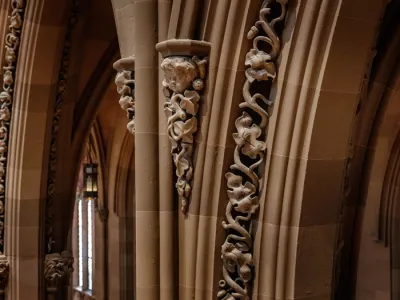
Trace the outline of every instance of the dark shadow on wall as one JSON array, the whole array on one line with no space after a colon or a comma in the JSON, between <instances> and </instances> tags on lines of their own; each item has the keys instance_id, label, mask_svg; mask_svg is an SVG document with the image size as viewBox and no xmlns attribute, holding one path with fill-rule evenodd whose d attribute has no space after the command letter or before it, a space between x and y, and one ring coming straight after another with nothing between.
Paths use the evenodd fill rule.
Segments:
<instances>
[{"instance_id":1,"label":"dark shadow on wall","mask_svg":"<svg viewBox=\"0 0 400 300\"><path fill-rule=\"evenodd\" d=\"M349 178L346 179L344 190L344 201L341 213L339 234L337 244L337 251L335 255L335 263L333 273L334 282L333 293L333 299L340 300L350 300L355 299L356 295L358 260L359 250L360 252L361 228L363 217L364 198L362 194L362 186L368 173L368 169L366 150L367 146L363 151L355 153L351 158L354 170L350 170ZM366 76L365 95L361 94L359 105L357 109L357 114L354 134L352 140L353 145L369 145L372 136L374 125L378 120L380 107L382 107L383 97L376 99L370 97L371 87L375 81L386 86L392 79L400 61L400 45L397 46L398 50L394 56L388 59L388 55L394 55L388 51L393 49L393 41L398 35L400 27L400 0L392 0L388 5L382 19L382 23L377 34L377 39L375 48L376 52L376 56L370 57L373 59L370 71ZM371 106L375 108L375 110L366 113L362 106L370 106L366 101L372 101L377 102ZM350 210L354 209L356 212L349 215L343 214L343 206L350 207ZM357 132L357 122L359 122L361 130ZM351 190L350 196L346 195L346 191ZM370 118L372 121L366 121L362 118ZM392 299L399 299L391 295ZM346 184L351 185L351 187L346 187ZM369 126L364 125L370 122ZM379 228L379 223L375 225ZM381 234L378 238L382 238Z\"/></svg>"}]
</instances>

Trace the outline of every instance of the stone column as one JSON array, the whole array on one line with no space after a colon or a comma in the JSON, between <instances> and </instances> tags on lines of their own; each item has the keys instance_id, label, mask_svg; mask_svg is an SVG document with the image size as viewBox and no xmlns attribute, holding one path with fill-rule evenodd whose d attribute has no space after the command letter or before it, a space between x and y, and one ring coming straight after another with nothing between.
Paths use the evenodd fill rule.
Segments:
<instances>
[{"instance_id":1,"label":"stone column","mask_svg":"<svg viewBox=\"0 0 400 300\"><path fill-rule=\"evenodd\" d=\"M157 53L153 47L157 42L157 0L134 1L134 16L135 74L136 81L135 98L139 100L136 102L135 137L136 220L136 239L141 242L136 243L136 300L160 299L160 259L159 192L159 167L158 114L158 98Z\"/></svg>"}]
</instances>

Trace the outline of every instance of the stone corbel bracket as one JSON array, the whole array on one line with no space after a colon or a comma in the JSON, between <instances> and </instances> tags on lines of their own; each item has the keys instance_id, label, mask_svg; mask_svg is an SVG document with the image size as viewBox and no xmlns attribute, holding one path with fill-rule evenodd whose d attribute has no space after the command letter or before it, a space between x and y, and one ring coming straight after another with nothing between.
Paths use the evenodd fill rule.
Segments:
<instances>
[{"instance_id":1,"label":"stone corbel bracket","mask_svg":"<svg viewBox=\"0 0 400 300\"><path fill-rule=\"evenodd\" d=\"M269 110L274 102L268 98L270 89L263 94L253 92L253 86L260 84L266 87L266 81L273 81L276 76L276 70L275 63L281 49L280 40L274 26L285 19L287 0L264 0L260 8L259 19L251 28L248 33L247 38L253 41L253 47L246 55L245 65L247 68L245 72L246 78L242 89L243 102L239 104L242 114L235 122L237 131L233 135L236 145L234 152L234 162L230 168L233 172L228 172L225 176L227 180L227 192L229 200L226 210L226 219L222 225L227 234L221 250L221 256L223 263L222 273L223 279L219 281L220 290L218 294L219 299L228 300L241 299L246 300L250 299L250 288L253 278L253 239L251 229L251 223L259 207L260 181L258 171L263 163L266 152L266 141L267 137L265 132L269 121Z\"/></svg>"},{"instance_id":2,"label":"stone corbel bracket","mask_svg":"<svg viewBox=\"0 0 400 300\"><path fill-rule=\"evenodd\" d=\"M176 169L177 180L175 185L178 193L181 204L181 211L186 215L189 204L189 199L191 192L191 181L194 173L193 166L193 152L194 136L198 129L198 115L201 96L200 94L204 88L208 61L208 57L211 47L209 42L202 41L173 39L156 44L156 50L162 54L163 60L160 67L164 71L163 90L166 100L164 106L164 110L167 116L167 126L168 134L171 144L171 153Z\"/></svg>"},{"instance_id":3,"label":"stone corbel bracket","mask_svg":"<svg viewBox=\"0 0 400 300\"><path fill-rule=\"evenodd\" d=\"M45 275L46 285L47 294L50 299L56 299L58 291L63 287L63 283L67 283L73 271L73 264L74 260L72 255L69 251L65 251L61 253L57 253L47 254L45 258L44 275Z\"/></svg>"},{"instance_id":4,"label":"stone corbel bracket","mask_svg":"<svg viewBox=\"0 0 400 300\"><path fill-rule=\"evenodd\" d=\"M127 126L128 131L133 135L135 131L135 99L134 95L135 87L134 73L135 65L135 56L129 56L131 57L122 58L114 63L113 67L117 72L115 83L117 87L117 91L120 96L119 103L121 107L127 114L127 118L130 120Z\"/></svg>"}]
</instances>

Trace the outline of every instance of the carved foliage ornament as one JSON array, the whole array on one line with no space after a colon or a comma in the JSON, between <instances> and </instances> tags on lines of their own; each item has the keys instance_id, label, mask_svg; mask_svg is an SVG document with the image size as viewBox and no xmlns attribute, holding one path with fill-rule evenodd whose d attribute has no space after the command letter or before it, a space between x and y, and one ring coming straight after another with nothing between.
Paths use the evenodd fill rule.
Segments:
<instances>
[{"instance_id":1,"label":"carved foliage ornament","mask_svg":"<svg viewBox=\"0 0 400 300\"><path fill-rule=\"evenodd\" d=\"M53 229L53 205L56 188L57 145L57 140L58 140L62 106L64 98L64 94L66 89L69 65L70 54L72 39L72 33L77 22L81 1L82 0L74 0L72 10L69 18L68 29L65 39L64 44L61 61L61 65L58 77L57 92L55 100L54 109L52 128L50 150L50 156L48 170L47 195L46 208L46 235L47 253L51 253L54 242Z\"/></svg>"},{"instance_id":2,"label":"carved foliage ornament","mask_svg":"<svg viewBox=\"0 0 400 300\"><path fill-rule=\"evenodd\" d=\"M68 280L70 275L73 271L73 264L74 260L70 252L65 251L60 254L56 253L46 255L44 273L48 290L53 292L56 291L60 283L64 280Z\"/></svg>"},{"instance_id":3,"label":"carved foliage ornament","mask_svg":"<svg viewBox=\"0 0 400 300\"><path fill-rule=\"evenodd\" d=\"M9 262L4 260L1 260L0 263L0 296L2 293L3 295L8 284L9 276Z\"/></svg>"},{"instance_id":4,"label":"carved foliage ornament","mask_svg":"<svg viewBox=\"0 0 400 300\"><path fill-rule=\"evenodd\" d=\"M114 68L117 72L115 83L117 87L117 91L120 96L119 103L122 109L127 113L127 117L130 121L127 126L128 131L133 135L135 131L135 99L134 95L135 87L134 73L135 59L134 57L126 57L128 58L123 58L114 63Z\"/></svg>"},{"instance_id":5,"label":"carved foliage ornament","mask_svg":"<svg viewBox=\"0 0 400 300\"><path fill-rule=\"evenodd\" d=\"M253 40L253 47L246 55L246 80L243 87L243 101L239 106L243 113L235 122L237 132L233 134L236 145L234 153L234 164L230 167L232 171L226 174L229 202L226 209L226 220L222 225L228 234L221 250L221 256L223 263L223 278L220 282L220 291L217 298L226 300L243 299L249 299L249 289L253 276L253 257L252 253L253 241L251 234L251 221L259 206L260 179L258 173L258 169L263 162L266 150L266 138L264 134L269 118L268 110L274 103L259 93L253 93L252 88L256 83L275 79L276 75L275 61L280 51L280 41L275 30L275 24L284 20L286 13L287 0L267 0L262 3L259 15L259 19L248 33L247 38ZM279 8L275 3L280 4L280 15L275 18L270 15L278 15L279 11L271 11ZM262 30L267 36L261 35Z\"/></svg>"},{"instance_id":6,"label":"carved foliage ornament","mask_svg":"<svg viewBox=\"0 0 400 300\"><path fill-rule=\"evenodd\" d=\"M168 134L171 144L171 153L176 169L176 173L177 179L176 186L181 204L181 209L183 213L187 212L191 190L191 182L193 175L193 164L192 160L193 152L194 135L198 129L198 117L200 94L204 87L204 82L208 58L200 59L196 56L191 57L179 56L171 56L164 59L161 65L165 78L163 81L164 93L166 99L164 110L168 118L167 125Z\"/></svg>"},{"instance_id":7,"label":"carved foliage ornament","mask_svg":"<svg viewBox=\"0 0 400 300\"><path fill-rule=\"evenodd\" d=\"M14 85L18 52L23 21L23 17L25 6L25 2L21 0L12 0L11 3L12 10L9 19L8 31L5 40L5 64L2 69L3 71L3 85L0 94L0 253L2 254L4 250L4 217L6 170L7 163L8 143L9 133L11 118L11 114L13 99L13 89Z\"/></svg>"}]
</instances>

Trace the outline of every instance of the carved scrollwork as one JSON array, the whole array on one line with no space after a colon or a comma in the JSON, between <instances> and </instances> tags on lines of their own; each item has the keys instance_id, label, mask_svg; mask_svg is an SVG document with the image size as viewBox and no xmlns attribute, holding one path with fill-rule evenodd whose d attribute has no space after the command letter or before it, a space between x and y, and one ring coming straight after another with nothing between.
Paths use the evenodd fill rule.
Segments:
<instances>
[{"instance_id":1,"label":"carved scrollwork","mask_svg":"<svg viewBox=\"0 0 400 300\"><path fill-rule=\"evenodd\" d=\"M252 253L253 241L251 230L251 220L259 207L260 181L258 171L264 160L266 149L266 137L264 133L269 121L268 110L274 103L261 93L254 93L252 87L258 82L273 81L276 76L275 61L280 51L280 41L275 29L276 24L284 20L286 13L287 0L265 0L262 4L259 15L259 19L248 33L247 38L253 40L253 48L247 53L245 63L247 68L245 72L246 78L243 88L243 95L244 101L239 106L242 110L242 114L235 122L237 132L233 134L236 145L234 152L234 164L230 167L232 171L226 174L229 202L226 209L226 220L222 225L228 234L222 247L221 256L223 263L223 278L219 284L221 289L218 295L219 300L250 299L249 290L253 275L253 257ZM280 3L280 11L275 11L279 6L272 6L276 3ZM267 36L261 35L262 30Z\"/></svg>"},{"instance_id":2,"label":"carved scrollwork","mask_svg":"<svg viewBox=\"0 0 400 300\"><path fill-rule=\"evenodd\" d=\"M178 56L171 56L164 59L160 67L164 72L164 78L163 82L164 94L166 98L164 110L168 118L167 125L168 134L171 144L171 152L176 169L177 181L175 185L181 202L181 209L183 213L187 212L191 190L191 182L193 175L193 164L192 160L194 139L194 135L198 129L198 117L200 94L204 87L204 83L208 58L199 59L197 56L190 57Z\"/></svg>"},{"instance_id":3,"label":"carved scrollwork","mask_svg":"<svg viewBox=\"0 0 400 300\"><path fill-rule=\"evenodd\" d=\"M132 55L131 57L123 58L114 63L114 68L117 72L115 83L117 87L117 91L120 96L119 104L123 110L127 113L127 117L130 121L127 126L128 131L133 135L135 131L135 99L134 95L135 87L134 73L135 59Z\"/></svg>"},{"instance_id":4,"label":"carved scrollwork","mask_svg":"<svg viewBox=\"0 0 400 300\"><path fill-rule=\"evenodd\" d=\"M59 253L54 253L46 255L45 260L44 272L47 288L48 293L56 293L59 288L61 283L68 280L70 275L73 271L73 264L74 260L70 252L66 251Z\"/></svg>"},{"instance_id":5,"label":"carved scrollwork","mask_svg":"<svg viewBox=\"0 0 400 300\"><path fill-rule=\"evenodd\" d=\"M4 58L5 64L2 68L3 72L3 85L0 94L0 253L2 254L4 250L4 222L5 212L4 208L5 202L5 190L6 174L8 147L10 123L13 100L13 92L17 60L18 53L20 42L20 37L23 24L23 19L25 7L25 2L22 0L11 0L11 6L12 10L9 19L8 31L5 40L5 54Z\"/></svg>"},{"instance_id":6,"label":"carved scrollwork","mask_svg":"<svg viewBox=\"0 0 400 300\"><path fill-rule=\"evenodd\" d=\"M58 75L57 92L55 100L52 126L50 150L48 170L47 188L46 211L46 235L47 253L52 253L53 244L55 243L53 233L53 203L56 190L57 148L62 107L64 98L64 94L66 89L68 76L69 64L73 30L77 22L81 3L81 0L74 0L73 6L70 14L67 33L65 38L61 61L61 67Z\"/></svg>"}]
</instances>

